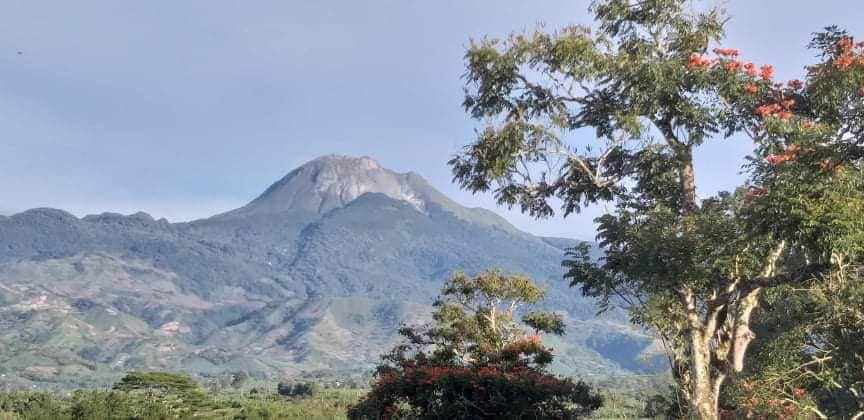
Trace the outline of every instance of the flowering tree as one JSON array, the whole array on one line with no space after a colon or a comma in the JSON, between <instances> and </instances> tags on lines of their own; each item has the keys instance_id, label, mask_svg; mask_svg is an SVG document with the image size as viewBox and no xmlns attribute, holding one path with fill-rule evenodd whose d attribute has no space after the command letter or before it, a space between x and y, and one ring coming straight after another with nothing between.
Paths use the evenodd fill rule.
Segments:
<instances>
[{"instance_id":1,"label":"flowering tree","mask_svg":"<svg viewBox=\"0 0 864 420\"><path fill-rule=\"evenodd\" d=\"M377 380L370 392L348 412L349 419L385 419L398 414L422 418L578 418L600 407L601 401L584 383L556 377L545 372L544 368L552 361L552 352L542 344L540 333L563 334L562 319L556 314L538 311L525 313L520 324L516 317L523 306L538 303L544 292L526 277L502 274L492 271L472 277L457 273L445 284L433 315L433 323L421 329L404 327L400 332L407 340L383 358L385 362L377 370Z\"/></svg>"},{"instance_id":2,"label":"flowering tree","mask_svg":"<svg viewBox=\"0 0 864 420\"><path fill-rule=\"evenodd\" d=\"M765 338L758 343L754 366L738 385L739 406L752 411L800 410L822 417L864 418L864 290L861 267L864 244L864 176L861 165L864 146L864 46L836 27L815 35L811 47L821 54L821 62L809 68L805 80L762 86L754 96L758 103L751 134L757 145L757 152L750 164L753 176L746 206L741 211L751 231L775 238L785 245L789 259L827 263L815 282L786 285L767 294L768 304L757 327L765 332Z\"/></svg>"},{"instance_id":3,"label":"flowering tree","mask_svg":"<svg viewBox=\"0 0 864 420\"><path fill-rule=\"evenodd\" d=\"M515 206L536 217L553 215L553 200L560 202L565 216L597 201L615 201L615 211L599 218L599 241L606 255L599 264L591 260L586 246L570 250L565 261L569 279L587 295L599 297L605 306L621 303L630 309L634 322L654 328L666 344L688 414L703 419L719 418L719 392L728 379L743 371L748 348L754 337L750 322L764 290L783 286L808 284L841 267L815 208L802 208L796 201L827 185L820 176L836 167L840 154L848 161L859 158L847 139L858 135L857 97L838 100L828 91L855 83L838 84L829 79L834 70L814 70L814 80L775 83L773 67L741 61L737 50L709 47L722 39L723 15L717 10L690 11L683 0L605 0L594 3L597 28L578 27L473 43L466 54L468 90L464 104L472 116L487 123L474 142L449 162L460 185L474 192L493 190L500 204ZM752 187L699 200L696 191L693 152L706 142L741 133L758 140L751 163ZM839 70L857 65L857 55L841 53L828 59ZM577 134L592 129L596 142L579 142ZM825 94L809 95L809 89L823 90Z\"/></svg>"}]
</instances>

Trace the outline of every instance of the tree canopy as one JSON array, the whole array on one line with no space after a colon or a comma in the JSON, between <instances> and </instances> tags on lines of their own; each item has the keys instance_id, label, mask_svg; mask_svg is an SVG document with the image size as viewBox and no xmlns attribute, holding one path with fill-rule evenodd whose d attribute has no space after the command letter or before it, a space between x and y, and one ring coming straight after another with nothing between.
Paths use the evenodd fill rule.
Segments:
<instances>
[{"instance_id":1,"label":"tree canopy","mask_svg":"<svg viewBox=\"0 0 864 420\"><path fill-rule=\"evenodd\" d=\"M750 326L763 292L780 287L809 287L857 267L863 231L860 179L863 47L834 27L816 35L812 44L823 60L810 68L805 80L774 81L774 67L741 60L739 50L722 48L724 16L719 8L698 9L684 0L606 0L593 3L596 26L577 26L473 42L466 54L466 111L484 123L475 140L450 161L456 182L472 192L492 191L499 202L540 218L554 215L556 203L565 217L596 202L613 202L615 210L598 218L598 239L605 255L599 262L590 260L586 246L571 249L566 258L567 278L586 295L599 297L605 306L627 306L635 322L653 328L665 342L688 414L703 419L718 418L721 387L744 370L747 350L755 336ZM748 183L735 191L701 197L697 196L693 151L709 141L719 142L732 135L753 138L755 148L747 163Z\"/></svg>"},{"instance_id":2,"label":"tree canopy","mask_svg":"<svg viewBox=\"0 0 864 420\"><path fill-rule=\"evenodd\" d=\"M404 327L401 331L405 341L384 357L384 363L377 368L377 380L368 394L348 412L350 418L359 419L387 418L396 415L427 419L450 418L480 419L507 418L579 418L600 407L601 399L584 383L556 377L546 372L545 368L553 359L552 350L543 345L540 333L563 334L563 322L558 314L540 311L525 312L524 306L537 304L545 293L527 277L490 271L471 277L458 272L444 285L440 298L435 302L432 323L421 327Z\"/></svg>"}]
</instances>

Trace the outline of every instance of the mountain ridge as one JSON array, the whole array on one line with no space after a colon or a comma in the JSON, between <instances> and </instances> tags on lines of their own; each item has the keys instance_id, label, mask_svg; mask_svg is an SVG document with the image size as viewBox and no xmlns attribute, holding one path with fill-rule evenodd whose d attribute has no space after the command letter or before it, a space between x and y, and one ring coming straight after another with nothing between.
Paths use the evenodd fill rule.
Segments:
<instances>
[{"instance_id":1,"label":"mountain ridge","mask_svg":"<svg viewBox=\"0 0 864 420\"><path fill-rule=\"evenodd\" d=\"M368 369L396 339L399 322L420 322L444 280L455 270L477 272L492 267L528 274L550 290L547 306L562 311L570 321L572 337L559 344L569 363L560 370L579 373L596 368L612 372L634 372L634 359L650 346L653 339L630 327L620 313L597 319L595 302L569 289L561 278L563 249L579 241L537 237L521 231L490 211L464 208L437 191L417 174L392 172L368 157L325 156L296 168L243 207L219 215L175 224L140 212L125 216L110 212L78 218L60 209L33 209L0 219L0 371L19 384L106 380L127 369L182 369L209 376L240 369L261 376L288 376L306 372ZM628 350L609 351L610 330Z\"/></svg>"}]
</instances>

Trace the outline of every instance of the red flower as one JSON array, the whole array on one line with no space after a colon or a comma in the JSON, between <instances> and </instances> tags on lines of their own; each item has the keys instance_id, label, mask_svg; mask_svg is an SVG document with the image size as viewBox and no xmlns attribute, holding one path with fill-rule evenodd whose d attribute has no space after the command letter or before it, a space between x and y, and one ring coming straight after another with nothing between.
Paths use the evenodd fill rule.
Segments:
<instances>
[{"instance_id":1,"label":"red flower","mask_svg":"<svg viewBox=\"0 0 864 420\"><path fill-rule=\"evenodd\" d=\"M717 55L734 57L739 55L739 50L735 49L728 49L716 48L712 51Z\"/></svg>"},{"instance_id":2,"label":"red flower","mask_svg":"<svg viewBox=\"0 0 864 420\"><path fill-rule=\"evenodd\" d=\"M745 92L749 93L750 94L754 94L758 93L758 88L756 85L752 84L747 84L744 88Z\"/></svg>"},{"instance_id":3,"label":"red flower","mask_svg":"<svg viewBox=\"0 0 864 420\"><path fill-rule=\"evenodd\" d=\"M798 90L802 89L803 87L803 82L797 79L795 79L787 82L788 86L793 89Z\"/></svg>"},{"instance_id":4,"label":"red flower","mask_svg":"<svg viewBox=\"0 0 864 420\"><path fill-rule=\"evenodd\" d=\"M791 144L787 146L786 145L785 149L787 152L794 153L800 150L801 149L800 146L799 146L795 144Z\"/></svg>"},{"instance_id":5,"label":"red flower","mask_svg":"<svg viewBox=\"0 0 864 420\"><path fill-rule=\"evenodd\" d=\"M854 57L848 54L844 54L836 59L835 63L840 69L844 69L844 70L848 68L853 64L855 60Z\"/></svg>"},{"instance_id":6,"label":"red flower","mask_svg":"<svg viewBox=\"0 0 864 420\"><path fill-rule=\"evenodd\" d=\"M764 80L769 80L773 78L774 74L774 70L773 66L769 65L764 65L760 67L760 71L759 73L760 77Z\"/></svg>"},{"instance_id":7,"label":"red flower","mask_svg":"<svg viewBox=\"0 0 864 420\"><path fill-rule=\"evenodd\" d=\"M724 69L729 72L733 73L737 73L740 70L741 66L741 62L733 60L728 62L724 64Z\"/></svg>"},{"instance_id":8,"label":"red flower","mask_svg":"<svg viewBox=\"0 0 864 420\"><path fill-rule=\"evenodd\" d=\"M783 163L787 161L795 159L794 158L794 156L785 154L781 155L768 155L765 159L769 164L776 165Z\"/></svg>"},{"instance_id":9,"label":"red flower","mask_svg":"<svg viewBox=\"0 0 864 420\"><path fill-rule=\"evenodd\" d=\"M803 125L804 128L807 129L812 129L814 126L815 128L815 123L811 121L806 121Z\"/></svg>"},{"instance_id":10,"label":"red flower","mask_svg":"<svg viewBox=\"0 0 864 420\"><path fill-rule=\"evenodd\" d=\"M712 64L711 60L701 56L701 55L694 54L689 57L687 66L690 68L707 68Z\"/></svg>"},{"instance_id":11,"label":"red flower","mask_svg":"<svg viewBox=\"0 0 864 420\"><path fill-rule=\"evenodd\" d=\"M797 398L799 398L805 394L806 394L806 389L802 388L795 388L793 391L793 395Z\"/></svg>"},{"instance_id":12,"label":"red flower","mask_svg":"<svg viewBox=\"0 0 864 420\"><path fill-rule=\"evenodd\" d=\"M853 48L854 44L853 40L850 38L845 38L839 41L838 40L838 45L841 51L845 53L850 51Z\"/></svg>"},{"instance_id":13,"label":"red flower","mask_svg":"<svg viewBox=\"0 0 864 420\"><path fill-rule=\"evenodd\" d=\"M792 113L788 111L781 111L777 113L778 118L779 118L784 121L788 121L791 119Z\"/></svg>"},{"instance_id":14,"label":"red flower","mask_svg":"<svg viewBox=\"0 0 864 420\"><path fill-rule=\"evenodd\" d=\"M749 63L749 62L743 65L746 74L751 77L755 77L757 74L756 67L753 63Z\"/></svg>"},{"instance_id":15,"label":"red flower","mask_svg":"<svg viewBox=\"0 0 864 420\"><path fill-rule=\"evenodd\" d=\"M759 115L764 118L768 116L772 115L780 111L781 107L779 104L775 103L773 104L767 104L757 107L755 112Z\"/></svg>"}]
</instances>

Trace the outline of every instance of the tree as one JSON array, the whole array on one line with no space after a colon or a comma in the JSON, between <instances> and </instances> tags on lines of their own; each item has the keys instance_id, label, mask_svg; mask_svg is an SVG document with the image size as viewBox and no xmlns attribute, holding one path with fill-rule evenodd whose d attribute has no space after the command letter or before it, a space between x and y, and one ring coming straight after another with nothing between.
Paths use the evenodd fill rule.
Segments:
<instances>
[{"instance_id":1,"label":"tree","mask_svg":"<svg viewBox=\"0 0 864 420\"><path fill-rule=\"evenodd\" d=\"M790 95L801 95L804 82L775 86L772 66L739 61L737 49L713 48L713 57L706 56L710 48L722 40L724 17L718 9L689 10L684 0L602 0L592 6L598 24L596 30L577 26L550 33L540 32L472 43L467 53L467 91L464 106L472 116L487 123L473 143L450 161L456 182L473 193L493 190L498 202L540 218L554 215L553 202L559 201L565 217L594 202L614 201L616 210L599 218L598 240L606 255L599 264L589 258L587 245L570 250L565 261L568 279L586 295L599 297L604 307L626 305L636 323L654 328L667 346L681 394L691 415L704 419L717 419L720 390L729 377L741 372L752 339L751 319L764 289L810 282L838 264L825 254L825 244L811 237L805 241L789 227L760 225L766 220L778 221L777 213L793 209L752 205L755 196L776 197L783 189L768 191L781 175L772 169L805 146L776 137L796 130L803 110ZM698 200L692 153L701 145L736 134L748 135L763 142L756 147L751 167L753 187ZM807 186L800 183L789 199L808 194ZM579 142L579 135L592 130L596 141Z\"/></svg>"},{"instance_id":2,"label":"tree","mask_svg":"<svg viewBox=\"0 0 864 420\"><path fill-rule=\"evenodd\" d=\"M830 269L821 272L818 281L781 288L769 294L763 316L756 328L765 331L764 339L757 343L754 365L738 383L739 404L749 410L765 410L764 401L783 401L790 407L808 411L823 418L844 416L861 418L864 414L864 290L861 271L864 246L864 172L861 165L864 127L864 43L857 43L844 31L830 27L815 36L811 45L821 56L821 62L809 68L806 79L761 91L760 126L756 133L758 159L751 163L754 184L746 214L751 230L784 240L801 260L830 262ZM789 113L781 116L776 110L781 102L795 104ZM801 400L807 394L814 398Z\"/></svg>"},{"instance_id":3,"label":"tree","mask_svg":"<svg viewBox=\"0 0 864 420\"><path fill-rule=\"evenodd\" d=\"M160 372L147 372L131 371L112 386L112 390L128 393L145 394L150 400L166 406L173 411L183 412L188 415L198 411L212 408L215 402L187 375L182 373Z\"/></svg>"},{"instance_id":4,"label":"tree","mask_svg":"<svg viewBox=\"0 0 864 420\"><path fill-rule=\"evenodd\" d=\"M288 397L307 397L316 395L319 391L319 385L314 382L307 382L287 383L281 382L277 384L277 394Z\"/></svg>"},{"instance_id":5,"label":"tree","mask_svg":"<svg viewBox=\"0 0 864 420\"><path fill-rule=\"evenodd\" d=\"M351 419L388 418L399 413L421 418L578 418L600 407L602 401L585 383L554 377L543 369L553 360L552 350L542 344L540 333L563 334L563 322L559 315L540 311L524 312L521 324L516 317L523 312L522 306L538 303L545 293L527 277L491 271L472 277L457 272L444 286L441 295L434 305L433 323L421 328L404 327L399 333L407 340L383 357L384 363L377 368L377 380L368 394L347 412ZM530 335L526 328L534 329Z\"/></svg>"}]
</instances>

